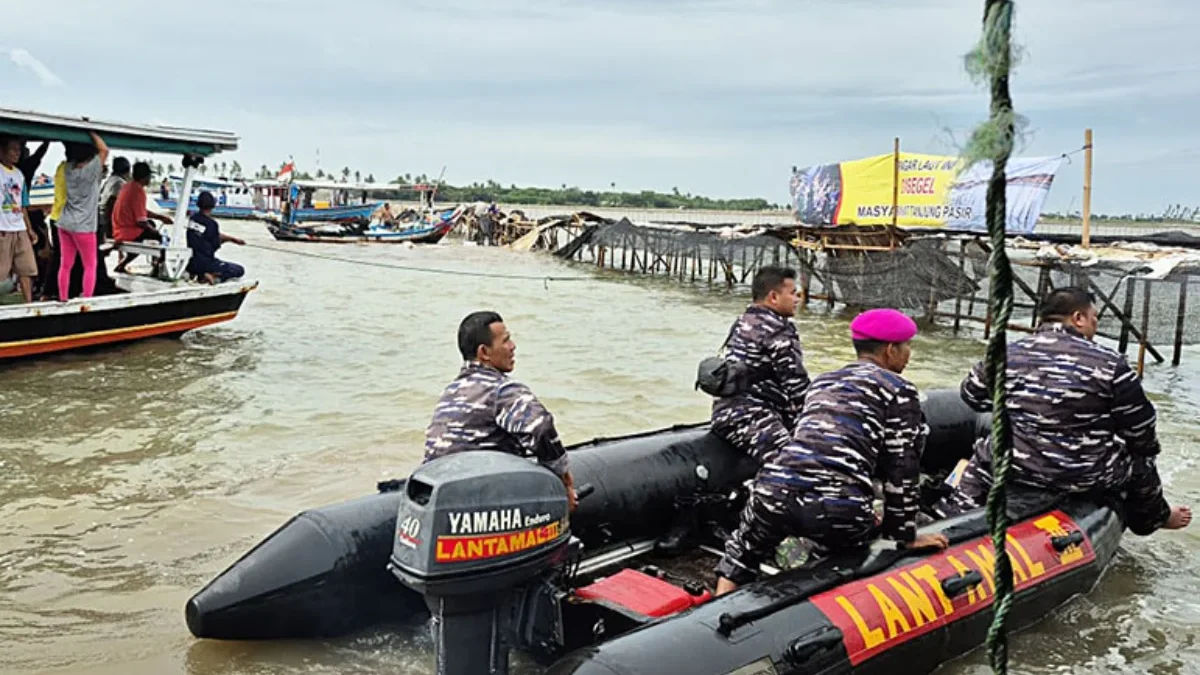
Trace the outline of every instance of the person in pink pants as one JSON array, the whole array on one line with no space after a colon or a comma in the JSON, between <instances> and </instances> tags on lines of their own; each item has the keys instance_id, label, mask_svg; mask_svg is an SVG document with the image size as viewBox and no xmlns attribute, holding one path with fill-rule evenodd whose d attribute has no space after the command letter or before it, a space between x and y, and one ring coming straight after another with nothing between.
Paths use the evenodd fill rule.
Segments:
<instances>
[{"instance_id":1,"label":"person in pink pants","mask_svg":"<svg viewBox=\"0 0 1200 675\"><path fill-rule=\"evenodd\" d=\"M59 301L68 301L71 276L77 254L83 261L83 280L82 297L90 297L94 294L97 272L97 230L99 222L99 195L103 168L108 156L108 148L102 139L94 133L90 133L92 144L65 143L67 166L65 171L66 201L60 218L57 223L60 245L60 264L58 274Z\"/></svg>"}]
</instances>

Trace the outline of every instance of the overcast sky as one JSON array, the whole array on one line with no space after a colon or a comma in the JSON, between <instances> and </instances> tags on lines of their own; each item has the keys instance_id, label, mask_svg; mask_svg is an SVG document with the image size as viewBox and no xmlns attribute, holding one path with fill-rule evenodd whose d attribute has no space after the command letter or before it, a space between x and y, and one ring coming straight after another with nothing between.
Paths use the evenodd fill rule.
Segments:
<instances>
[{"instance_id":1,"label":"overcast sky","mask_svg":"<svg viewBox=\"0 0 1200 675\"><path fill-rule=\"evenodd\" d=\"M960 59L978 37L982 2L959 0L696 0L208 0L192 3L133 0L7 0L0 26L0 106L132 121L234 130L243 139L235 158L250 168L295 156L299 168L328 170L347 165L386 180L406 172L436 175L444 164L451 183L493 179L505 184L679 190L715 196L759 196L785 204L790 167L889 153L894 135L912 152L952 153L969 128L987 114L987 96L967 80ZM1017 34L1028 55L1013 81L1015 107L1031 119L1031 135L1020 156L1045 156L1079 148L1087 125L1097 134L1093 208L1100 212L1161 211L1169 202L1200 204L1200 132L1195 121L1200 104L1200 5L1180 0L1027 0L1018 3ZM1049 211L1079 206L1082 159L1063 165L1046 206Z\"/></svg>"}]
</instances>

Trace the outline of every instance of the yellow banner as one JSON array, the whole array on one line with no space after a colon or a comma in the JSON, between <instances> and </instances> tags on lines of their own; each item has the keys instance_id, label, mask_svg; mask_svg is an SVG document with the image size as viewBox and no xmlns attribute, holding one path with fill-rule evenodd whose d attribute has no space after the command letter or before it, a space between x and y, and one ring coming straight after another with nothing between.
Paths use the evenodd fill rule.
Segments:
<instances>
[{"instance_id":1,"label":"yellow banner","mask_svg":"<svg viewBox=\"0 0 1200 675\"><path fill-rule=\"evenodd\" d=\"M982 229L987 183L991 172L990 163L982 162L960 172L962 161L959 157L900 152L898 160L898 182L894 178L897 167L897 156L889 154L835 164L819 165L793 170L790 187L793 209L798 220L807 225L887 225L893 222L893 203L898 205L896 221L898 225L914 227L949 227L957 229ZM1010 159L1007 169L1008 231L1031 232L1062 158ZM893 185L898 185L897 194L893 195Z\"/></svg>"}]
</instances>

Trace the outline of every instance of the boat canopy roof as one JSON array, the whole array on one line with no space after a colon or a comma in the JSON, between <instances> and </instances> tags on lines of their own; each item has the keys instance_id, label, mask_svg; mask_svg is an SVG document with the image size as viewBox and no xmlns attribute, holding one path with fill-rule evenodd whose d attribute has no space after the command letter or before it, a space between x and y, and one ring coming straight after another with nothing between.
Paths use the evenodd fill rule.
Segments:
<instances>
[{"instance_id":1,"label":"boat canopy roof","mask_svg":"<svg viewBox=\"0 0 1200 675\"><path fill-rule=\"evenodd\" d=\"M240 187L245 187L251 184L251 181L245 180L235 180L220 178L211 178L200 176L193 177L192 186L194 188L213 187L217 188ZM175 183L183 183L184 177L177 174L172 174L167 177L169 181Z\"/></svg>"},{"instance_id":2,"label":"boat canopy roof","mask_svg":"<svg viewBox=\"0 0 1200 675\"><path fill-rule=\"evenodd\" d=\"M90 143L89 130L101 136L111 148L168 154L209 156L220 152L237 150L239 137L229 132L162 126L138 125L0 108L0 134L14 135L29 140L39 140Z\"/></svg>"},{"instance_id":3,"label":"boat canopy roof","mask_svg":"<svg viewBox=\"0 0 1200 675\"><path fill-rule=\"evenodd\" d=\"M318 180L296 179L291 182L301 188L312 189L345 190L353 192L357 191L372 192L404 190L410 190L418 192L426 192L436 190L434 186L426 184L373 183L343 183L331 180Z\"/></svg>"}]
</instances>

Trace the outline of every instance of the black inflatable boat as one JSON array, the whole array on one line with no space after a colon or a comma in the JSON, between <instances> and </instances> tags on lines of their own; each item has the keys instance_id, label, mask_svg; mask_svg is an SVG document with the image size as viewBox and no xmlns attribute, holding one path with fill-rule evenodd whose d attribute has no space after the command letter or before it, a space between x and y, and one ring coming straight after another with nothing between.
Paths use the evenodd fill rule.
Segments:
<instances>
[{"instance_id":1,"label":"black inflatable boat","mask_svg":"<svg viewBox=\"0 0 1200 675\"><path fill-rule=\"evenodd\" d=\"M564 489L553 475L528 461L501 453L481 452L448 457L419 467L408 480L381 484L379 494L297 515L217 577L186 603L187 624L197 638L266 639L329 637L380 623L433 615L439 674L506 673L509 648L519 649L550 666L550 673L622 675L674 672L725 674L927 672L983 644L991 614L995 556L981 511L924 527L948 535L952 547L938 553L897 551L884 544L820 559L787 571L765 566L762 580L715 600L710 592L723 538L735 522L753 466L704 427L689 425L617 439L599 439L571 448L572 467L581 496L577 510L568 516ZM1015 522L1007 542L1017 587L1011 623L1024 626L1093 586L1116 551L1124 528L1118 513L1098 503L1023 498L1009 503ZM934 391L922 402L931 430L922 470L938 475L966 456L987 421L961 404L955 391Z\"/></svg>"}]
</instances>

